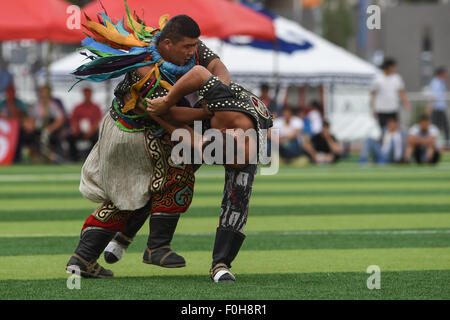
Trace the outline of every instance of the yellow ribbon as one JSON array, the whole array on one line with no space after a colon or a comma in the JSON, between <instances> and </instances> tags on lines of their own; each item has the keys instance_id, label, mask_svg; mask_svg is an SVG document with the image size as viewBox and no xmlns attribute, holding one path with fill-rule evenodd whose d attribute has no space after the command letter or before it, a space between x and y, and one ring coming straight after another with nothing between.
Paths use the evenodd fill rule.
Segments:
<instances>
[{"instance_id":1,"label":"yellow ribbon","mask_svg":"<svg viewBox=\"0 0 450 320\"><path fill-rule=\"evenodd\" d=\"M131 98L124 106L120 112L125 113L135 108L137 101L140 95L140 92L145 83L150 79L153 74L154 74L156 78L160 78L160 74L159 65L165 60L162 60L153 67L142 79L131 86L130 89ZM159 85L169 91L173 86L165 80L161 80Z\"/></svg>"}]
</instances>

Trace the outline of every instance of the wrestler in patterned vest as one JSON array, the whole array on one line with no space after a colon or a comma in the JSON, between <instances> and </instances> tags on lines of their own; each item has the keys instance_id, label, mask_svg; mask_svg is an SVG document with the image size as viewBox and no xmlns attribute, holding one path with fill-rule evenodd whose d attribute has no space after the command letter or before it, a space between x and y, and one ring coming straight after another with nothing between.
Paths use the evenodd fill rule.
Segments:
<instances>
[{"instance_id":1,"label":"wrestler in patterned vest","mask_svg":"<svg viewBox=\"0 0 450 320\"><path fill-rule=\"evenodd\" d=\"M176 83L167 96L148 101L148 111L156 121L169 130L169 124L159 116L171 112L171 108L181 96L197 91L204 98L205 106L212 114L211 127L224 133L231 128L233 132L240 128L244 132L252 132L256 134L247 141L237 139L233 146L224 146L225 153L232 152L236 160L225 163L225 184L219 224L217 229L210 272L211 280L215 282L235 282L235 277L229 270L240 249L245 238L243 231L247 221L249 203L253 184L257 169L257 164L261 157L265 156L267 131L273 125L272 116L262 101L256 96L238 84L227 85L214 76L206 68L199 66L195 66L181 78ZM239 164L235 153L236 148L238 153L244 154L245 161ZM251 139L256 143L256 148L249 147ZM204 147L209 141L204 141Z\"/></svg>"},{"instance_id":2,"label":"wrestler in patterned vest","mask_svg":"<svg viewBox=\"0 0 450 320\"><path fill-rule=\"evenodd\" d=\"M197 39L201 32L194 20L184 15L173 17L166 25L164 19L160 25L161 30L147 27L128 12L127 25L113 24L106 14L101 14L103 25L88 20L87 27L101 42L90 37L83 41L85 48L96 55L93 61L78 68L74 73L81 80L101 81L125 74L125 78L117 87L110 111L104 118L100 127L99 139L83 165L80 192L89 200L103 203L85 221L77 248L67 264L67 271L80 270L83 277L112 277L112 271L103 268L96 261L111 239L121 247L125 249L151 212L149 243L143 257L144 262L167 267L181 267L185 265L184 258L172 251L170 245L180 214L188 209L192 199L194 186L194 168L190 165L175 165L170 156L173 144L168 133L155 122L145 117L142 111L144 98L156 98L166 94L176 79L197 64L210 68L213 60L219 59ZM159 51L167 43L173 45L163 60ZM222 63L214 68L224 74L228 74ZM106 256L108 262L114 262L114 255ZM190 105L183 98L178 105ZM184 45L183 49L177 49L177 45ZM145 73L139 72L148 68Z\"/></svg>"}]
</instances>

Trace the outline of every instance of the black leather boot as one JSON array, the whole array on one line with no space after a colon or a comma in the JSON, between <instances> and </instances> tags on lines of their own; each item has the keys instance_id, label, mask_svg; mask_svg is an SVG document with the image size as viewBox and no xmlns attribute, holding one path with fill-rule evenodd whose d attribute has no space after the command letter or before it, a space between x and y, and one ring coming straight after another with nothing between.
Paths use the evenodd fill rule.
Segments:
<instances>
[{"instance_id":1,"label":"black leather boot","mask_svg":"<svg viewBox=\"0 0 450 320\"><path fill-rule=\"evenodd\" d=\"M105 269L97 263L97 260L108 243L115 234L115 232L101 228L93 227L84 229L82 232L79 243L74 253L67 263L66 270L69 272L75 273L78 269L80 272L80 276L87 278L98 278L113 277L113 271Z\"/></svg>"},{"instance_id":2,"label":"black leather boot","mask_svg":"<svg viewBox=\"0 0 450 320\"><path fill-rule=\"evenodd\" d=\"M130 245L134 237L144 224L148 217L150 213L150 208L151 202L144 207L135 211L132 216L128 219L126 227L124 232L117 232L114 237L105 249L104 254L104 258L107 263L112 264L117 262L121 259L129 245Z\"/></svg>"},{"instance_id":3,"label":"black leather boot","mask_svg":"<svg viewBox=\"0 0 450 320\"><path fill-rule=\"evenodd\" d=\"M180 215L178 214L152 214L150 218L150 232L146 249L143 256L143 263L152 264L164 267L171 268L184 267L186 263L184 258L171 250L170 246Z\"/></svg>"},{"instance_id":4,"label":"black leather boot","mask_svg":"<svg viewBox=\"0 0 450 320\"><path fill-rule=\"evenodd\" d=\"M213 259L212 266L210 270L210 276L212 281L217 282L234 282L236 277L230 272L231 264L237 255L245 238L244 234L231 228L218 227L217 229L213 252Z\"/></svg>"},{"instance_id":5,"label":"black leather boot","mask_svg":"<svg viewBox=\"0 0 450 320\"><path fill-rule=\"evenodd\" d=\"M104 252L104 257L105 261L109 264L112 264L118 262L122 257L128 247L131 243L133 239L128 237L124 234L120 232L117 232L114 237L109 243L105 249Z\"/></svg>"}]
</instances>

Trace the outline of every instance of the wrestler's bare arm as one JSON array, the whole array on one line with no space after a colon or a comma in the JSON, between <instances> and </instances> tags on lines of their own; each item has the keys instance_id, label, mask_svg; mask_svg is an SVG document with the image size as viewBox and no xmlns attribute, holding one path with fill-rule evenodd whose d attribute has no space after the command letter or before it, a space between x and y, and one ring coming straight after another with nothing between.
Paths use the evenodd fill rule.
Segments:
<instances>
[{"instance_id":1,"label":"wrestler's bare arm","mask_svg":"<svg viewBox=\"0 0 450 320\"><path fill-rule=\"evenodd\" d=\"M186 141L182 136L182 140L180 142L185 144L190 147L195 148L199 148L198 150L201 154L201 143L196 144L194 138L195 140L196 135L194 134L194 130L190 127L186 125L175 125L166 120L162 117L152 114L150 114L150 117L164 128L165 130L171 134L177 129L183 129L187 130L190 134L189 137L191 138Z\"/></svg>"},{"instance_id":2,"label":"wrestler's bare arm","mask_svg":"<svg viewBox=\"0 0 450 320\"><path fill-rule=\"evenodd\" d=\"M184 124L190 124L197 120L206 120L210 118L212 114L205 110L205 109L185 107L177 107L175 108L170 108L168 112L163 117L167 120L171 120L175 123Z\"/></svg>"},{"instance_id":3,"label":"wrestler's bare arm","mask_svg":"<svg viewBox=\"0 0 450 320\"><path fill-rule=\"evenodd\" d=\"M215 58L208 64L207 68L211 73L212 74L218 77L220 81L227 85L230 85L231 81L231 77L229 72L225 65L223 63L219 58Z\"/></svg>"},{"instance_id":4,"label":"wrestler's bare arm","mask_svg":"<svg viewBox=\"0 0 450 320\"><path fill-rule=\"evenodd\" d=\"M160 115L165 113L180 100L184 97L194 92L198 91L208 78L212 76L211 72L205 68L201 66L194 66L191 70L181 77L174 85L169 92L167 96L151 100L147 99L148 106L147 111L151 112L157 115Z\"/></svg>"}]
</instances>

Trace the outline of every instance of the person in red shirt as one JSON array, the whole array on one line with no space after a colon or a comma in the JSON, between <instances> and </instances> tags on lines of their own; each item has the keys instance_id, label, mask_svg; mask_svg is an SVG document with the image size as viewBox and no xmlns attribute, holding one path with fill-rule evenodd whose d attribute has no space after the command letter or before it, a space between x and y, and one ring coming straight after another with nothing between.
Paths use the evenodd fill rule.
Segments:
<instances>
[{"instance_id":1,"label":"person in red shirt","mask_svg":"<svg viewBox=\"0 0 450 320\"><path fill-rule=\"evenodd\" d=\"M72 161L78 161L80 158L80 143L87 143L88 148L83 148L87 155L95 144L98 138L98 131L100 122L102 118L102 112L100 108L97 104L93 103L91 99L92 95L92 90L87 87L83 89L84 99L82 103L75 107L70 117L71 134L69 135L68 140L70 148L70 156Z\"/></svg>"}]
</instances>

